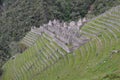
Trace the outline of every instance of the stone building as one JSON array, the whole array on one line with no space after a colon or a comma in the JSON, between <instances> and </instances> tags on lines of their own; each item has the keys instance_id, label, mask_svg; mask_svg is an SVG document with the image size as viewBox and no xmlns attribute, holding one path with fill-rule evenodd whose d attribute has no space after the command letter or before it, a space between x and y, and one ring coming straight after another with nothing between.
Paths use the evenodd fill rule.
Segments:
<instances>
[{"instance_id":1,"label":"stone building","mask_svg":"<svg viewBox=\"0 0 120 80\"><path fill-rule=\"evenodd\" d=\"M44 33L50 36L51 38L52 36L53 41L55 41L59 46L65 50L65 51L70 52L73 50L74 50L79 47L83 44L85 44L88 40L85 36L83 39L82 35L81 35L79 30L80 28L83 24L82 22L86 22L86 21L85 17L82 21L81 18L78 22L72 21L70 23L64 22L59 22L61 21L54 19L52 22L51 20L47 23L49 24L42 24L44 25L39 27L41 28L37 28L33 27L32 26L31 31L37 34ZM82 40L81 38L82 36Z\"/></svg>"}]
</instances>

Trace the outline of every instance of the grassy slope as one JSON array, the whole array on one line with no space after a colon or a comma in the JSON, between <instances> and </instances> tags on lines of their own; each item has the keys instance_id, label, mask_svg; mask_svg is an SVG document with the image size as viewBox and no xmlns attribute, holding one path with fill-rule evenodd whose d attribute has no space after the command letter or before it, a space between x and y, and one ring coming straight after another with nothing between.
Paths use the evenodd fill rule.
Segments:
<instances>
[{"instance_id":1,"label":"grassy slope","mask_svg":"<svg viewBox=\"0 0 120 80\"><path fill-rule=\"evenodd\" d=\"M39 36L39 35L36 34L30 31L31 32L28 32L24 38L20 41L20 44L24 44L24 45L29 47L33 45L36 41Z\"/></svg>"},{"instance_id":2,"label":"grassy slope","mask_svg":"<svg viewBox=\"0 0 120 80\"><path fill-rule=\"evenodd\" d=\"M68 54L53 42L50 43L44 36L40 37L37 41L36 44L27 50L22 54L16 55L16 57L14 60L10 60L4 65L3 70L4 68L3 80L119 80L120 78L120 65L118 61L120 61L120 53L111 54L113 50L120 50L120 14L119 9L120 11L120 6L118 6L103 14L98 17L87 24L82 28L82 34L92 39L88 43L78 49L71 54ZM59 49L59 52L57 52L57 49Z\"/></svg>"}]
</instances>

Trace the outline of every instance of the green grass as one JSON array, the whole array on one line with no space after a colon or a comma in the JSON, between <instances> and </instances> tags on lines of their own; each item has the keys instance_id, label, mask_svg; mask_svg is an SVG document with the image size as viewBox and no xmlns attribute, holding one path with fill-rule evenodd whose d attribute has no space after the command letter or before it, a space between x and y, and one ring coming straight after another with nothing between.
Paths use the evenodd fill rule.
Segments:
<instances>
[{"instance_id":1,"label":"green grass","mask_svg":"<svg viewBox=\"0 0 120 80\"><path fill-rule=\"evenodd\" d=\"M113 49L114 50L120 50L120 14L119 10L120 6L114 8L100 16L99 16L88 23L82 28L82 32L81 33L91 39L90 41L76 50L72 53L69 54L65 51L53 41L51 40L53 39L48 36L50 35L42 34L45 36L39 36L37 40L34 45L29 48L22 54L18 54L14 60L10 59L3 67L4 71L2 78L2 80L120 80L120 63L119 65L120 57L120 53L116 53L112 54Z\"/></svg>"}]
</instances>

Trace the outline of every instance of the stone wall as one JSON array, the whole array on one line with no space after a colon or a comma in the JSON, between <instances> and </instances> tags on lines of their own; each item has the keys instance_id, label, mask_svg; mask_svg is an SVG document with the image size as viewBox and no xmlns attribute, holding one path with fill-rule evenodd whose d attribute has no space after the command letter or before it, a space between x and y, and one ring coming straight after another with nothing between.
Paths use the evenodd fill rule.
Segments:
<instances>
[{"instance_id":1,"label":"stone wall","mask_svg":"<svg viewBox=\"0 0 120 80\"><path fill-rule=\"evenodd\" d=\"M54 41L67 52L70 53L70 51L68 47L61 41L56 38L54 38Z\"/></svg>"},{"instance_id":2,"label":"stone wall","mask_svg":"<svg viewBox=\"0 0 120 80\"><path fill-rule=\"evenodd\" d=\"M72 46L73 48L78 47L82 46L81 45L81 44L85 44L88 40L85 36L84 38L82 37L84 39L81 39L81 35L79 30L82 26L84 22L85 23L87 20L85 19L81 20L81 18L78 22L72 21L69 23L65 22L61 22L61 24L59 20L55 20L55 18L52 22L51 19L48 24L45 24L39 27L40 28L33 27L32 26L31 31L37 34L42 35L44 33L50 36L53 40L54 41L61 47L66 51L69 53L71 50L75 50L70 48L69 47L68 45Z\"/></svg>"}]
</instances>

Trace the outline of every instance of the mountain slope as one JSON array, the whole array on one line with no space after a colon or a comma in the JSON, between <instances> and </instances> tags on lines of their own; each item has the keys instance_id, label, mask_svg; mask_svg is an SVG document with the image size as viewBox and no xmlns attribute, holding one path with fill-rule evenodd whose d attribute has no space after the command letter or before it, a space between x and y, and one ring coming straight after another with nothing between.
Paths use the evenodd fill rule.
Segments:
<instances>
[{"instance_id":1,"label":"mountain slope","mask_svg":"<svg viewBox=\"0 0 120 80\"><path fill-rule=\"evenodd\" d=\"M120 0L50 0L52 1L48 0L0 0L0 53L0 55L5 58L1 61L4 62L12 56L12 54L16 54L17 53L13 53L18 49L15 47L9 47L12 43L16 43L23 38L26 34L31 28L31 26L36 26L38 27L43 24L48 22L49 20L58 19L62 21L69 21L76 20L80 18L83 18L87 14L89 10L93 12L91 13L90 13L89 17L98 15L104 12L110 8L119 4L120 4ZM1 54L5 54L7 56L1 55ZM12 50L14 49L15 51ZM14 44L16 45L18 44Z\"/></svg>"},{"instance_id":2,"label":"mountain slope","mask_svg":"<svg viewBox=\"0 0 120 80\"><path fill-rule=\"evenodd\" d=\"M49 36L50 35L39 36L39 38L33 46L26 50L23 54L19 54L14 57L7 62L3 67L4 72L2 78L2 80L119 80L120 78L120 65L118 61L120 61L120 10L120 6L118 6L113 8L105 13L99 16L88 23L81 29L81 33L85 36L89 37L91 40L87 43L76 50L72 53L69 54L60 47L53 41L52 42L48 40L45 36Z\"/></svg>"}]
</instances>

